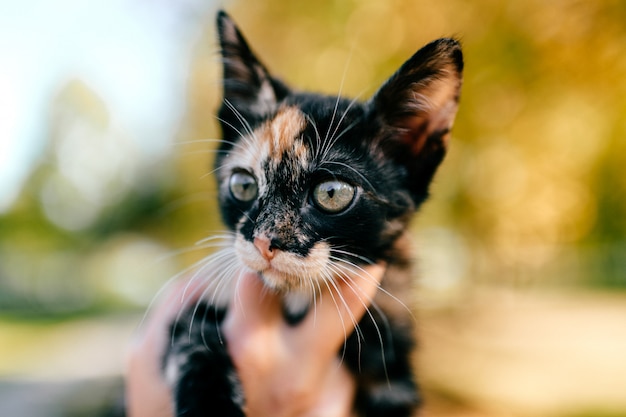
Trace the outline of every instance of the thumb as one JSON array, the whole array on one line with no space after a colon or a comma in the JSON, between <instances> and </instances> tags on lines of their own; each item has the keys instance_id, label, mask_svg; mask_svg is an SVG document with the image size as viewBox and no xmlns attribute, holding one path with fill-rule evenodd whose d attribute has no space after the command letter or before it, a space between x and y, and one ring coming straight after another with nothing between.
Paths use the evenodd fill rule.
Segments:
<instances>
[{"instance_id":1,"label":"thumb","mask_svg":"<svg viewBox=\"0 0 626 417\"><path fill-rule=\"evenodd\" d=\"M294 330L293 341L312 351L323 352L333 355L353 330L369 308L378 289L386 268L384 263L365 266L336 277L336 280L329 284L326 291L322 294L315 307L313 314L309 314L300 326Z\"/></svg>"},{"instance_id":2,"label":"thumb","mask_svg":"<svg viewBox=\"0 0 626 417\"><path fill-rule=\"evenodd\" d=\"M229 332L232 334L250 331L256 329L274 327L282 319L280 297L264 286L258 274L253 272L244 272L238 279L232 300L225 319L224 327L227 337Z\"/></svg>"}]
</instances>

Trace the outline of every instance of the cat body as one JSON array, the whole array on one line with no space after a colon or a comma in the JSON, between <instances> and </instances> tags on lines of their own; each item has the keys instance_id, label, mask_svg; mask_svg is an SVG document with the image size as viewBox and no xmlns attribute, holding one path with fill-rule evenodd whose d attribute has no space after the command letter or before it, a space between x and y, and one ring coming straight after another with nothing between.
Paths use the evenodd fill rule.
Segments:
<instances>
[{"instance_id":1,"label":"cat body","mask_svg":"<svg viewBox=\"0 0 626 417\"><path fill-rule=\"evenodd\" d=\"M453 39L439 39L416 52L367 102L295 91L273 77L254 55L232 20L221 11L217 20L224 70L224 101L218 113L223 135L215 164L222 218L232 233L224 249L208 260L201 272L209 277L205 300L184 314L172 328L172 340L164 359L164 371L175 392L175 408L178 416L244 416L245 397L219 328L231 299L238 273L255 271L268 289L282 295L285 319L294 326L303 318L324 288L333 291L335 281L351 279L350 285L358 292L358 279L372 279L363 272L364 265L383 262L388 266L372 306L338 353L356 380L357 392L354 407L359 416L411 416L421 401L410 363L414 344L412 317L406 305L410 305L411 262L406 228L411 217L428 196L428 187L445 153L460 94L463 61L459 44Z\"/></svg>"}]
</instances>

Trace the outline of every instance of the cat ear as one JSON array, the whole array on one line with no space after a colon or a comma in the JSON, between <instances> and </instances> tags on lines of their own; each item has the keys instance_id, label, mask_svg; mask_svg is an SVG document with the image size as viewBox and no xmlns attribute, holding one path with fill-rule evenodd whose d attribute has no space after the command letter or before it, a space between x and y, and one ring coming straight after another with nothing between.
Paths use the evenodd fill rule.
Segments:
<instances>
[{"instance_id":1,"label":"cat ear","mask_svg":"<svg viewBox=\"0 0 626 417\"><path fill-rule=\"evenodd\" d=\"M427 45L414 54L396 73L389 78L372 99L375 114L382 126L384 140L382 144L383 148L397 158L407 167L411 188L416 198L425 198L429 184L438 166L445 154L450 132L457 110L462 81L463 59L460 44L454 39L440 39Z\"/></svg>"},{"instance_id":2,"label":"cat ear","mask_svg":"<svg viewBox=\"0 0 626 417\"><path fill-rule=\"evenodd\" d=\"M224 99L239 111L261 116L269 113L275 110L277 102L287 94L287 89L283 84L272 78L267 70L252 52L243 36L232 19L223 11L219 11L217 17L217 27L221 50L223 65L223 77Z\"/></svg>"}]
</instances>

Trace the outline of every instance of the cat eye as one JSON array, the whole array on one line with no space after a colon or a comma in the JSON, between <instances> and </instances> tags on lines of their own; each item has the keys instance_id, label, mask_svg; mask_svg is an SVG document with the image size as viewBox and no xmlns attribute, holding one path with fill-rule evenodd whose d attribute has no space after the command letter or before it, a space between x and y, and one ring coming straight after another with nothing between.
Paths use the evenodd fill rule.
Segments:
<instances>
[{"instance_id":1,"label":"cat eye","mask_svg":"<svg viewBox=\"0 0 626 417\"><path fill-rule=\"evenodd\" d=\"M347 208L353 200L356 193L355 187L345 182L336 180L322 182L313 188L312 198L314 203L322 210L331 213L337 213Z\"/></svg>"},{"instance_id":2,"label":"cat eye","mask_svg":"<svg viewBox=\"0 0 626 417\"><path fill-rule=\"evenodd\" d=\"M258 187L256 180L252 175L246 172L234 172L231 177L229 183L230 192L234 198L242 202L249 202L253 200L257 197Z\"/></svg>"}]
</instances>

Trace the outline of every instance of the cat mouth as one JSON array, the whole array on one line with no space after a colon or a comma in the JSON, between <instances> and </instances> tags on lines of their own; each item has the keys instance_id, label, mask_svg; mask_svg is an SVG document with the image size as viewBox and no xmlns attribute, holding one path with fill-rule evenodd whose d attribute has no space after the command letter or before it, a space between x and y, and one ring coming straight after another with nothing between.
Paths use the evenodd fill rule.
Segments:
<instances>
[{"instance_id":1,"label":"cat mouth","mask_svg":"<svg viewBox=\"0 0 626 417\"><path fill-rule=\"evenodd\" d=\"M245 266L259 274L263 282L268 288L281 292L287 292L293 290L310 290L318 287L329 258L329 249L326 243L318 243L310 253L305 257L285 251L278 251L272 259L266 259L252 243L242 238L237 238L235 245L239 259Z\"/></svg>"},{"instance_id":2,"label":"cat mouth","mask_svg":"<svg viewBox=\"0 0 626 417\"><path fill-rule=\"evenodd\" d=\"M256 272L266 287L278 291L285 291L295 286L296 279L289 274L281 270L271 263L273 261L268 261L259 257L240 256L240 259L246 267Z\"/></svg>"}]
</instances>

